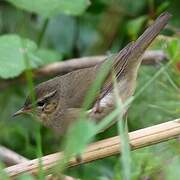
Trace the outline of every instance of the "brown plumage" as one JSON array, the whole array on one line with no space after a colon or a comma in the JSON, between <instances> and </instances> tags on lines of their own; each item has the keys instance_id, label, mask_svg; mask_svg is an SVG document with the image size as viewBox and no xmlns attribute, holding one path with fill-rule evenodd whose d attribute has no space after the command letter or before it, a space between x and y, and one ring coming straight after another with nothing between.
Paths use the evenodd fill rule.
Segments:
<instances>
[{"instance_id":1,"label":"brown plumage","mask_svg":"<svg viewBox=\"0 0 180 180\"><path fill-rule=\"evenodd\" d=\"M35 89L36 105L37 103L36 112L41 122L46 126L52 128L60 134L64 134L72 122L77 119L86 95L88 90L95 80L98 73L103 66L107 62L106 59L103 63L99 64L94 67L86 68L74 71L62 76L58 76L48 81L42 83L38 85ZM108 72L100 91L95 99L94 104L98 99L98 103L104 100L108 96L110 97L110 101L109 106L105 107L108 109L104 109L102 115L101 112L96 116L92 116L92 111L88 116L93 117L97 120L100 120L111 111L114 107L114 100L112 91L113 87L112 77L111 79L112 72L114 73L118 83L119 95L124 103L129 97L133 95L136 85L136 80L139 67L141 63L141 58L144 52L154 39L164 27L167 23L171 15L168 13L162 13L156 20L135 42L129 44L118 53L115 57L111 58L112 64L111 71ZM30 98L28 97L22 109L14 114L17 115L26 112L32 112L32 103Z\"/></svg>"}]
</instances>

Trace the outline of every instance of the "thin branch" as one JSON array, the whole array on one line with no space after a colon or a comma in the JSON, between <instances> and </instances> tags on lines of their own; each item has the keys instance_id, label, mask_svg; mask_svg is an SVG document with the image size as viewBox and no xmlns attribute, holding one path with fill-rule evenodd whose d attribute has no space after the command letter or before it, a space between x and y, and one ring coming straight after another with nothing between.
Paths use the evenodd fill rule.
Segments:
<instances>
[{"instance_id":1,"label":"thin branch","mask_svg":"<svg viewBox=\"0 0 180 180\"><path fill-rule=\"evenodd\" d=\"M7 166L12 165L19 164L24 162L28 162L29 160L26 158L11 150L5 147L0 145L0 160L6 164ZM62 175L61 179L62 178L64 180L75 180L74 178L66 175ZM48 175L45 180L53 180L57 179L55 175Z\"/></svg>"},{"instance_id":2,"label":"thin branch","mask_svg":"<svg viewBox=\"0 0 180 180\"><path fill-rule=\"evenodd\" d=\"M4 162L5 164L9 166L9 165L13 165L21 163L28 161L28 159L24 157L9 149L5 147L0 145L0 160Z\"/></svg>"},{"instance_id":3,"label":"thin branch","mask_svg":"<svg viewBox=\"0 0 180 180\"><path fill-rule=\"evenodd\" d=\"M159 143L174 138L178 137L180 134L180 119L178 119L171 121L167 122L157 125L142 129L129 133L130 145L132 150L137 149ZM69 162L68 166L70 167L75 166L79 164L87 163L95 160L104 158L110 156L115 155L120 153L121 146L121 142L119 136L114 137L99 141L90 145L82 155L81 157L81 161L77 161L77 159L76 158L72 158ZM38 166L39 162L38 158L30 161L6 168L5 171L10 177L15 177L23 173L28 173L37 174L38 172ZM43 168L44 170L48 170L54 167L59 161L59 160L63 158L63 152L52 154L42 157L42 162Z\"/></svg>"},{"instance_id":4,"label":"thin branch","mask_svg":"<svg viewBox=\"0 0 180 180\"><path fill-rule=\"evenodd\" d=\"M50 76L61 75L65 74L74 70L91 67L96 65L96 64L101 62L107 57L105 56L93 56L91 57L87 57L77 58L59 62L57 62L50 64L38 69L33 71L33 77L36 79L38 79ZM146 51L143 57L142 56L143 59L142 63L147 65L148 64L154 65L158 64L158 63L168 59L166 55L163 51L153 50L151 51ZM11 85L16 85L20 83L24 83L26 80L24 74L23 74L18 77L13 79L4 80L0 80L0 88L1 90Z\"/></svg>"},{"instance_id":5,"label":"thin branch","mask_svg":"<svg viewBox=\"0 0 180 180\"><path fill-rule=\"evenodd\" d=\"M62 75L75 70L79 69L86 68L94 66L98 63L102 62L106 57L107 56L93 56L91 57L86 57L70 59L69 60L56 62L45 66L41 68L36 71L35 72L35 76L46 76L57 75Z\"/></svg>"},{"instance_id":6,"label":"thin branch","mask_svg":"<svg viewBox=\"0 0 180 180\"><path fill-rule=\"evenodd\" d=\"M61 75L70 72L74 70L91 67L94 66L102 61L108 57L106 56L95 56L91 57L85 57L72 59L65 61L53 63L45 66L36 71L35 72L36 76L41 76L58 75L56 74ZM152 64L150 65L156 64L164 60L167 60L167 56L166 55L163 51L155 50L150 50L145 52L142 58L143 58L143 62L142 63L147 65L148 64Z\"/></svg>"}]
</instances>

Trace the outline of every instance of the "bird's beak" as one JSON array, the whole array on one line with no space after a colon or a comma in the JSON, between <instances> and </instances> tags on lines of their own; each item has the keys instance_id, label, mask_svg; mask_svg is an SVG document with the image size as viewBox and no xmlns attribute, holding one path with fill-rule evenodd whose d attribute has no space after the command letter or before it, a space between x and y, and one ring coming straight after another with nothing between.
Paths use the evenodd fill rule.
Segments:
<instances>
[{"instance_id":1,"label":"bird's beak","mask_svg":"<svg viewBox=\"0 0 180 180\"><path fill-rule=\"evenodd\" d=\"M22 107L22 108L13 114L12 117L18 116L19 115L25 113L26 111L24 107Z\"/></svg>"}]
</instances>

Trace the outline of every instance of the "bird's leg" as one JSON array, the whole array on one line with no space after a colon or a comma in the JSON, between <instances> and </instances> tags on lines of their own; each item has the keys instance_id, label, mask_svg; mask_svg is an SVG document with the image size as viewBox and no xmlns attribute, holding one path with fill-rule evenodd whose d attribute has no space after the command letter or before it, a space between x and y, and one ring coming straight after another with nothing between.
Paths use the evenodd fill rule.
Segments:
<instances>
[{"instance_id":1,"label":"bird's leg","mask_svg":"<svg viewBox=\"0 0 180 180\"><path fill-rule=\"evenodd\" d=\"M102 108L100 106L100 99L98 99L95 104L93 108L93 112L96 113L101 113L102 112Z\"/></svg>"},{"instance_id":2,"label":"bird's leg","mask_svg":"<svg viewBox=\"0 0 180 180\"><path fill-rule=\"evenodd\" d=\"M75 157L76 161L79 163L83 162L82 161L82 155L81 154L77 154Z\"/></svg>"}]
</instances>

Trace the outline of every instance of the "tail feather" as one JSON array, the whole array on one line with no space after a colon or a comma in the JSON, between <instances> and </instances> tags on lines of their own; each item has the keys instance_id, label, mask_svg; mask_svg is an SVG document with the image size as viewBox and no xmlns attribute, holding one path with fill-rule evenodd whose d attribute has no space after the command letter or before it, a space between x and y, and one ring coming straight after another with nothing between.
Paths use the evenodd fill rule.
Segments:
<instances>
[{"instance_id":1,"label":"tail feather","mask_svg":"<svg viewBox=\"0 0 180 180\"><path fill-rule=\"evenodd\" d=\"M112 66L113 66L113 71L115 74L117 81L119 80L122 75L122 74L128 63L128 59L127 57L131 50L133 46L133 43L134 42L130 43L119 52L116 56ZM105 82L104 83L103 87L101 91L101 95L100 95L99 99L101 99L112 90L113 86L112 81L111 72L110 75L107 77Z\"/></svg>"},{"instance_id":2,"label":"tail feather","mask_svg":"<svg viewBox=\"0 0 180 180\"><path fill-rule=\"evenodd\" d=\"M134 44L134 46L132 50L132 56L135 56L137 58L143 54L144 52L156 37L165 26L167 24L169 19L171 18L171 14L167 12L165 12L161 14L150 27L148 27L142 35L138 38Z\"/></svg>"},{"instance_id":3,"label":"tail feather","mask_svg":"<svg viewBox=\"0 0 180 180\"><path fill-rule=\"evenodd\" d=\"M135 42L131 43L129 43L126 47L121 50L113 60L113 71L115 74L117 81L120 80L121 77L123 77L123 74L126 73L127 67L128 66L130 65L133 68L138 68L142 58L140 58L151 43L164 27L167 23L171 16L168 12L164 12L166 13L161 14L150 27L148 27L145 31ZM111 75L113 74L109 73L111 74L107 77L100 94L99 99L101 99L112 90L113 86Z\"/></svg>"}]
</instances>

